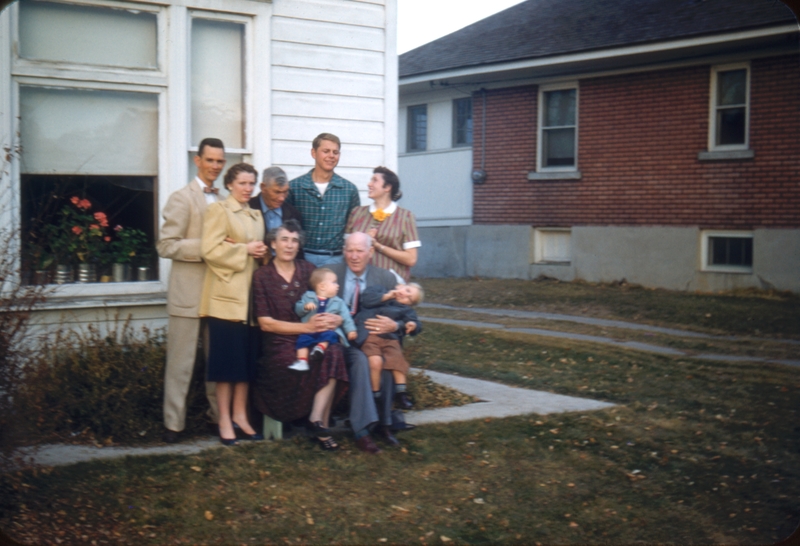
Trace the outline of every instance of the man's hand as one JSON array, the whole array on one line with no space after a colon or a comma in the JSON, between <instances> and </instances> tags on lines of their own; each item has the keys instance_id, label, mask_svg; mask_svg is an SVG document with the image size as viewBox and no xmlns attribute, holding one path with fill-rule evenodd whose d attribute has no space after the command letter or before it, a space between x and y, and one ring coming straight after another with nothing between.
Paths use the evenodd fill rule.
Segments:
<instances>
[{"instance_id":1,"label":"man's hand","mask_svg":"<svg viewBox=\"0 0 800 546\"><path fill-rule=\"evenodd\" d=\"M352 331L348 333L347 334L347 339L351 341L355 340L357 337L357 333L356 331Z\"/></svg>"},{"instance_id":2,"label":"man's hand","mask_svg":"<svg viewBox=\"0 0 800 546\"><path fill-rule=\"evenodd\" d=\"M410 321L405 323L405 331L406 335L410 335L416 328L416 323L412 321Z\"/></svg>"},{"instance_id":3,"label":"man's hand","mask_svg":"<svg viewBox=\"0 0 800 546\"><path fill-rule=\"evenodd\" d=\"M312 322L315 319L319 319L324 326L323 328L317 331L333 330L337 328L342 324L343 320L340 316L330 313L319 313L312 318Z\"/></svg>"},{"instance_id":4,"label":"man's hand","mask_svg":"<svg viewBox=\"0 0 800 546\"><path fill-rule=\"evenodd\" d=\"M391 333L397 331L397 323L392 319L388 317L380 315L378 315L374 318L365 320L365 326L369 332L380 334Z\"/></svg>"},{"instance_id":5,"label":"man's hand","mask_svg":"<svg viewBox=\"0 0 800 546\"><path fill-rule=\"evenodd\" d=\"M317 305L313 302L309 302L304 305L304 309L307 311L312 311L316 309L317 307Z\"/></svg>"}]
</instances>

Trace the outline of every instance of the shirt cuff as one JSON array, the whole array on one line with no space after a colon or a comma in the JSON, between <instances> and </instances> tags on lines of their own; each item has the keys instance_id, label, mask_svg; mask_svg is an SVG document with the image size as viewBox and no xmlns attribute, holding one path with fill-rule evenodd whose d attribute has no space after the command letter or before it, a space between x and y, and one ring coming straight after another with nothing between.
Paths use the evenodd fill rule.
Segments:
<instances>
[{"instance_id":1,"label":"shirt cuff","mask_svg":"<svg viewBox=\"0 0 800 546\"><path fill-rule=\"evenodd\" d=\"M421 241L417 240L418 241L413 241L407 242L403 244L403 249L406 250L414 248L417 248L421 246Z\"/></svg>"}]
</instances>

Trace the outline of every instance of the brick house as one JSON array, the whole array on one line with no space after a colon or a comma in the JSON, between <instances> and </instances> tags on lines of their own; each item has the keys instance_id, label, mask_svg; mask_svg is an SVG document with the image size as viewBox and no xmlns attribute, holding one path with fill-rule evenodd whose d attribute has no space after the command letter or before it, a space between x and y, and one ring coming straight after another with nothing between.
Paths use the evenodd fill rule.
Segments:
<instances>
[{"instance_id":1,"label":"brick house","mask_svg":"<svg viewBox=\"0 0 800 546\"><path fill-rule=\"evenodd\" d=\"M753 287L800 291L800 63L797 19L785 4L771 0L685 0L667 3L654 0L530 0L400 56L399 168L407 206L417 214L424 243L416 276L476 275L529 278L545 275L565 280L613 281L622 279L647 286L706 291Z\"/></svg>"}]
</instances>

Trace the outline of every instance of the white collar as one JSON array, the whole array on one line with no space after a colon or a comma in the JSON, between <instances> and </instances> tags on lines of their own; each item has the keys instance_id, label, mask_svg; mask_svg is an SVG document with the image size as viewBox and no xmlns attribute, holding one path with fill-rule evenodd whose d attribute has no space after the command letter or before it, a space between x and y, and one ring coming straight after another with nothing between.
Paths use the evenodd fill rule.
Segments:
<instances>
[{"instance_id":1,"label":"white collar","mask_svg":"<svg viewBox=\"0 0 800 546\"><path fill-rule=\"evenodd\" d=\"M385 207L384 212L388 214L392 214L396 211L397 207L397 203L393 201L392 201L390 205L386 208ZM374 202L369 206L369 212L372 213L376 211L377 209Z\"/></svg>"},{"instance_id":2,"label":"white collar","mask_svg":"<svg viewBox=\"0 0 800 546\"><path fill-rule=\"evenodd\" d=\"M195 179L201 190L204 190L204 188L208 187L205 182L198 177L196 175ZM213 183L211 187L214 187Z\"/></svg>"}]
</instances>

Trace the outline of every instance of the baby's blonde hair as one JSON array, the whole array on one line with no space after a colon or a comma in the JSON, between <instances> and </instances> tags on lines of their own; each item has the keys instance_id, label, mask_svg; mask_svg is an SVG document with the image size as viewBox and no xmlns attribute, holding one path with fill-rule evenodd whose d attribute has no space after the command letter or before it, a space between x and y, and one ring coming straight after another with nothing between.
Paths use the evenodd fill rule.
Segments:
<instances>
[{"instance_id":1,"label":"baby's blonde hair","mask_svg":"<svg viewBox=\"0 0 800 546\"><path fill-rule=\"evenodd\" d=\"M408 286L410 286L417 289L418 293L418 297L416 303L415 301L414 305L418 305L424 301L424 290L422 286L420 284L416 283L408 283Z\"/></svg>"},{"instance_id":2,"label":"baby's blonde hair","mask_svg":"<svg viewBox=\"0 0 800 546\"><path fill-rule=\"evenodd\" d=\"M324 267L321 267L314 270L311 274L309 280L309 285L312 290L316 291L318 285L323 282L327 274L329 273L336 277L335 272L328 268Z\"/></svg>"}]
</instances>

